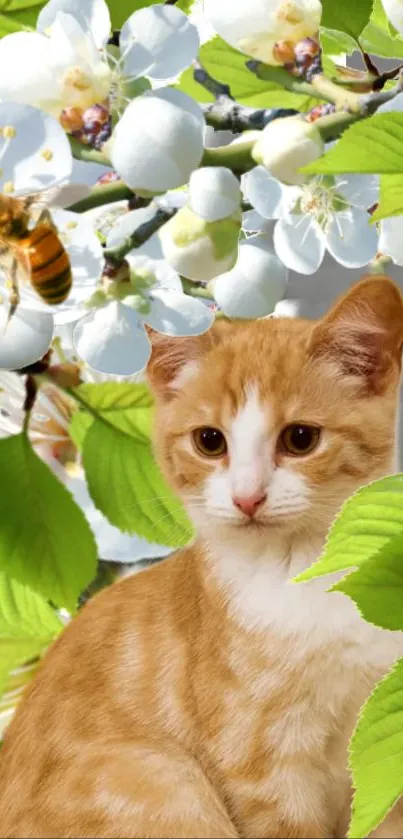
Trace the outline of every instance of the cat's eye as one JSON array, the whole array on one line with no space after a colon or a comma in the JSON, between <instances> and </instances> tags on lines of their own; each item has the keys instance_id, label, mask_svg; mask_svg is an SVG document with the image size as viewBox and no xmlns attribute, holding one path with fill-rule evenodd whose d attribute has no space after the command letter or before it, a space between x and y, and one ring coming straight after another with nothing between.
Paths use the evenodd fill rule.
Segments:
<instances>
[{"instance_id":1,"label":"cat's eye","mask_svg":"<svg viewBox=\"0 0 403 839\"><path fill-rule=\"evenodd\" d=\"M227 450L227 445L225 437L221 431L212 427L201 427L193 431L192 434L194 445L198 452L207 457L220 457L226 454Z\"/></svg>"},{"instance_id":2,"label":"cat's eye","mask_svg":"<svg viewBox=\"0 0 403 839\"><path fill-rule=\"evenodd\" d=\"M294 456L302 455L306 455L310 453L315 449L319 442L320 436L320 430L318 427L301 424L291 424L282 431L280 438L280 445L283 451Z\"/></svg>"}]
</instances>

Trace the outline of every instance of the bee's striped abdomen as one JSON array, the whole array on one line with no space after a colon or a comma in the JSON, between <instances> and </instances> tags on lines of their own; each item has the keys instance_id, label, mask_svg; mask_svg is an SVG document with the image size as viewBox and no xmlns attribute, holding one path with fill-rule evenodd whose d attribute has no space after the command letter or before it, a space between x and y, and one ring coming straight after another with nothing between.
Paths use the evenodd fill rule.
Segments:
<instances>
[{"instance_id":1,"label":"bee's striped abdomen","mask_svg":"<svg viewBox=\"0 0 403 839\"><path fill-rule=\"evenodd\" d=\"M72 275L69 257L63 245L55 231L50 227L44 224L38 224L24 239L19 241L19 246L24 253L24 260L28 262L30 274L29 279L32 286L39 296L49 305L61 303L66 299L70 291L72 283Z\"/></svg>"}]
</instances>

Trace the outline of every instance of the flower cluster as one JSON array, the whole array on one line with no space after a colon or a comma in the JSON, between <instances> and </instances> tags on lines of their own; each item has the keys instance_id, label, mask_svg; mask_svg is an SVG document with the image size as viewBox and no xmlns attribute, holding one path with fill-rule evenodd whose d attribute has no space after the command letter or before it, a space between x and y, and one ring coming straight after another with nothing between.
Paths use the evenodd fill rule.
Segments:
<instances>
[{"instance_id":1,"label":"flower cluster","mask_svg":"<svg viewBox=\"0 0 403 839\"><path fill-rule=\"evenodd\" d=\"M38 15L36 32L13 32L0 40L1 192L15 198L35 192L50 204L50 216L70 262L73 282L69 296L58 305L48 305L31 282L19 284L19 306L10 320L9 302L15 295L7 261L0 258L3 303L0 309L0 368L18 370L45 354L57 326L71 321L75 350L83 361L104 374L129 376L146 367L151 351L144 323L173 335L194 334L208 329L218 308L231 317L257 317L270 315L287 292L287 271L310 275L319 269L326 251L345 268L365 267L381 251L400 264L399 221L386 220L380 227L370 223L370 210L380 199L377 176L315 177L302 171L330 148L321 134L321 120L334 111L334 105L315 106L310 113L270 120L263 129L232 135L212 167L205 109L186 92L171 85L198 55L200 41L219 33L225 41L255 60L291 69L297 76L311 68L320 54L317 38L322 9L318 0L253 0L246 15L243 3L205 0L204 12L188 16L173 5L156 4L136 10L123 25L118 36L111 39L111 20L106 0L49 0ZM115 208L102 203L97 212L77 213L71 199L76 164L71 153L85 160L86 149L100 155L87 165L102 188L123 185L140 203L124 207L105 236L102 222ZM162 208L171 207L164 224L153 225ZM242 155L241 177L232 163ZM138 237L136 231L150 228L150 234ZM88 197L89 188L82 185L80 195ZM400 109L399 95L390 106ZM254 209L241 212L245 203Z\"/></svg>"}]
</instances>

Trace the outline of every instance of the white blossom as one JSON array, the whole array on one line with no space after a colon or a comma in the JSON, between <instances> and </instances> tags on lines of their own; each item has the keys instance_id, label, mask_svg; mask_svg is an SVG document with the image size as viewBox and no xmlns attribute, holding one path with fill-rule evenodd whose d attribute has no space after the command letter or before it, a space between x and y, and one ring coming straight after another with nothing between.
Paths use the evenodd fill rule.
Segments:
<instances>
[{"instance_id":1,"label":"white blossom","mask_svg":"<svg viewBox=\"0 0 403 839\"><path fill-rule=\"evenodd\" d=\"M234 267L229 271L215 278L210 285L214 298L221 310L230 317L247 318L256 318L265 316L272 313L277 303L284 295L287 284L287 270L274 253L270 245L269 239L265 236L257 235L240 242L238 259Z\"/></svg>"},{"instance_id":2,"label":"white blossom","mask_svg":"<svg viewBox=\"0 0 403 839\"><path fill-rule=\"evenodd\" d=\"M132 101L114 129L110 144L110 154L113 167L129 187L135 191L146 191L160 193L187 183L192 171L199 166L203 153L203 136L204 122L202 110L196 102L181 91L169 87L156 91L148 92Z\"/></svg>"},{"instance_id":3,"label":"white blossom","mask_svg":"<svg viewBox=\"0 0 403 839\"><path fill-rule=\"evenodd\" d=\"M197 28L189 20L186 14L176 7L162 4L156 4L136 10L124 23L121 30L119 43L122 57L123 73L134 78L145 74L154 79L167 79L178 74L189 66L198 53L199 39Z\"/></svg>"},{"instance_id":4,"label":"white blossom","mask_svg":"<svg viewBox=\"0 0 403 839\"><path fill-rule=\"evenodd\" d=\"M300 186L286 186L270 176L264 168L260 166L243 175L242 184L245 197L264 219L277 219L274 229L274 246L276 254L286 267L302 274L314 274L321 264L327 249L336 261L348 268L357 268L368 264L378 251L378 236L375 226L370 224L370 218L367 210L377 201L378 189L378 177L366 175L350 175L341 177L317 176Z\"/></svg>"},{"instance_id":5,"label":"white blossom","mask_svg":"<svg viewBox=\"0 0 403 839\"><path fill-rule=\"evenodd\" d=\"M94 105L106 103L113 107L116 102L118 113L134 94L133 90L128 93L131 83L144 73L153 78L168 79L175 76L191 64L198 52L199 40L197 29L178 8L157 4L140 9L133 13L123 25L120 37L120 52L117 57L107 47L111 26L109 11L105 0L50 0L39 13L36 32L17 32L3 37L0 42L0 97L38 106L58 117L63 110L67 130L73 130L71 109L83 112Z\"/></svg>"},{"instance_id":6,"label":"white blossom","mask_svg":"<svg viewBox=\"0 0 403 839\"><path fill-rule=\"evenodd\" d=\"M252 149L252 157L257 163L262 164L273 177L286 184L302 184L308 180L308 176L301 173L299 169L320 157L324 149L324 143L315 124L306 122L303 118L297 116L278 119L268 123L262 132L260 137Z\"/></svg>"},{"instance_id":7,"label":"white blossom","mask_svg":"<svg viewBox=\"0 0 403 839\"><path fill-rule=\"evenodd\" d=\"M97 103L103 102L109 95L112 76L111 71L105 57L98 49L92 38L91 33L86 32L75 17L62 11L58 11L52 25L50 34L46 35L39 32L18 32L7 35L0 40L0 98L37 106L58 117L64 108L75 107L83 109Z\"/></svg>"},{"instance_id":8,"label":"white blossom","mask_svg":"<svg viewBox=\"0 0 403 839\"><path fill-rule=\"evenodd\" d=\"M73 160L68 140L59 123L51 116L36 108L7 101L0 103L0 124L3 129L0 135L0 193L6 193L13 196L42 192L46 195L68 182L72 173Z\"/></svg>"},{"instance_id":9,"label":"white blossom","mask_svg":"<svg viewBox=\"0 0 403 839\"><path fill-rule=\"evenodd\" d=\"M147 324L157 331L176 336L202 334L212 325L214 314L205 303L184 294L179 276L164 258L158 236L155 234L139 248L128 253L126 257L132 273L133 291L121 299L106 301L89 312L75 324L73 335L73 343L78 356L94 369L103 373L124 376L130 376L146 368L151 352L151 346L143 324ZM144 209L133 211L122 216L112 228L107 239L108 248L117 245L139 226L155 215L155 207L150 206Z\"/></svg>"},{"instance_id":10,"label":"white blossom","mask_svg":"<svg viewBox=\"0 0 403 839\"><path fill-rule=\"evenodd\" d=\"M275 46L280 40L292 46L306 37L316 35L320 26L322 7L320 0L250 0L246 6L244 0L204 0L204 11L207 18L220 36L232 46L252 57L271 65L282 63L275 55Z\"/></svg>"},{"instance_id":11,"label":"white blossom","mask_svg":"<svg viewBox=\"0 0 403 839\"><path fill-rule=\"evenodd\" d=\"M107 3L103 0L51 0L40 10L37 21L37 31L45 34L50 32L57 16L60 11L71 15L80 25L83 31L90 32L95 45L99 50L106 45L110 35L111 29L111 24L109 10Z\"/></svg>"}]
</instances>

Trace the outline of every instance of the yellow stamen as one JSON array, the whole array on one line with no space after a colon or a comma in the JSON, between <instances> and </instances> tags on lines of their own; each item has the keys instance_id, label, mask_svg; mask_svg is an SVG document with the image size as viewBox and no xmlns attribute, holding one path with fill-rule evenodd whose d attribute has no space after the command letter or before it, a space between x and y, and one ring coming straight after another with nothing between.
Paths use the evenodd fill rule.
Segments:
<instances>
[{"instance_id":1,"label":"yellow stamen","mask_svg":"<svg viewBox=\"0 0 403 839\"><path fill-rule=\"evenodd\" d=\"M15 137L16 135L16 130L13 126L9 125L3 128L3 132L2 132L5 139L11 139Z\"/></svg>"},{"instance_id":2,"label":"yellow stamen","mask_svg":"<svg viewBox=\"0 0 403 839\"><path fill-rule=\"evenodd\" d=\"M11 181L6 181L3 186L3 193L6 194L10 194L14 192L14 183Z\"/></svg>"},{"instance_id":3,"label":"yellow stamen","mask_svg":"<svg viewBox=\"0 0 403 839\"><path fill-rule=\"evenodd\" d=\"M46 161L50 161L53 157L53 151L49 149L45 149L41 152L41 155Z\"/></svg>"}]
</instances>

